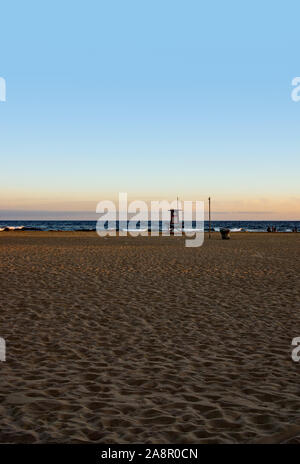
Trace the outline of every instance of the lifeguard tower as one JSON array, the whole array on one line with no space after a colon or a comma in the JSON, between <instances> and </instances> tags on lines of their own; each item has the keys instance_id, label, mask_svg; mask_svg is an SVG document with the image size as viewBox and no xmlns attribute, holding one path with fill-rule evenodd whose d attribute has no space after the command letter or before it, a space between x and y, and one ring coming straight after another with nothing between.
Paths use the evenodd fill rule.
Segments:
<instances>
[{"instance_id":1,"label":"lifeguard tower","mask_svg":"<svg viewBox=\"0 0 300 464\"><path fill-rule=\"evenodd\" d=\"M170 232L170 235L174 235L175 226L180 227L179 214L179 213L181 210L182 209L178 209L178 196L177 199L177 208L175 209L170 209L170 224L169 228Z\"/></svg>"}]
</instances>

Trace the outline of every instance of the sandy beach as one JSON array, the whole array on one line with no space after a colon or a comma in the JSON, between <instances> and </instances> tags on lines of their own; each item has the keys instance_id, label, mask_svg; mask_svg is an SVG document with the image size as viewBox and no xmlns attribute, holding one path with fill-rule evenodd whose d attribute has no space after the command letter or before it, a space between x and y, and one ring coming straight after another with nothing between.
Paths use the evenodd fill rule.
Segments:
<instances>
[{"instance_id":1,"label":"sandy beach","mask_svg":"<svg viewBox=\"0 0 300 464\"><path fill-rule=\"evenodd\" d=\"M235 443L300 441L300 389L299 384L300 364L291 360L291 340L300 335L300 234L235 233L229 241L222 241L217 232L199 248L186 248L182 237L99 238L95 233L60 232L2 232L0 236L0 334L7 342L6 362L0 363L0 408L1 418L0 443L94 442L103 443Z\"/></svg>"}]
</instances>

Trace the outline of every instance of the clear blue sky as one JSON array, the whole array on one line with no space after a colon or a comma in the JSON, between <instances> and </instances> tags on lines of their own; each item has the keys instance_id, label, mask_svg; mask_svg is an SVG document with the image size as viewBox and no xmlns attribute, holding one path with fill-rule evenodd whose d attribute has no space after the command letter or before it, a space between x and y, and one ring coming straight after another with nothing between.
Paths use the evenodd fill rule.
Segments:
<instances>
[{"instance_id":1,"label":"clear blue sky","mask_svg":"<svg viewBox=\"0 0 300 464\"><path fill-rule=\"evenodd\" d=\"M94 211L98 200L115 198L119 191L128 193L131 199L174 199L178 193L183 200L206 199L209 194L213 197L217 218L300 218L299 148L300 126L300 103L291 101L292 79L300 74L299 43L300 2L250 1L121 1L29 1L6 2L1 5L0 51L0 76L7 80L7 101L0 104L0 218L5 216L4 210L26 210L29 215L31 210Z\"/></svg>"}]
</instances>

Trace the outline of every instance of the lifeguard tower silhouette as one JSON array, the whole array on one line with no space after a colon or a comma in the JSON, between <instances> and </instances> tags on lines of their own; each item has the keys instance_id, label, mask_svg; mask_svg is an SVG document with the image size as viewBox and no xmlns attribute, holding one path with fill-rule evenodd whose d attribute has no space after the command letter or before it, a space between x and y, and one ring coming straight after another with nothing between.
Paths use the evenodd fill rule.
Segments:
<instances>
[{"instance_id":1,"label":"lifeguard tower silhouette","mask_svg":"<svg viewBox=\"0 0 300 464\"><path fill-rule=\"evenodd\" d=\"M179 214L179 213L181 210L182 209L178 209L178 196L177 198L177 208L175 209L170 209L170 224L169 228L170 232L170 235L174 235L175 225L178 229L180 227Z\"/></svg>"}]
</instances>

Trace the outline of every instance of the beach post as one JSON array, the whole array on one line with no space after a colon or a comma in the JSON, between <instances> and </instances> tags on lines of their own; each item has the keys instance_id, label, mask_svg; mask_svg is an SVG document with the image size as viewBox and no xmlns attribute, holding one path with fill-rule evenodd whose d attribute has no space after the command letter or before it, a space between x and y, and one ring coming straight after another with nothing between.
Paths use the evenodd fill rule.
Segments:
<instances>
[{"instance_id":1,"label":"beach post","mask_svg":"<svg viewBox=\"0 0 300 464\"><path fill-rule=\"evenodd\" d=\"M209 240L211 237L211 197L208 198L209 204Z\"/></svg>"},{"instance_id":2,"label":"beach post","mask_svg":"<svg viewBox=\"0 0 300 464\"><path fill-rule=\"evenodd\" d=\"M175 223L176 222L179 226L179 211L181 211L182 210L178 209L178 196L177 198L177 209L173 208L169 210L170 212L170 224L169 228L170 232L170 235L174 235Z\"/></svg>"},{"instance_id":3,"label":"beach post","mask_svg":"<svg viewBox=\"0 0 300 464\"><path fill-rule=\"evenodd\" d=\"M174 209L170 209L170 215L171 213L170 222L170 235L174 235L175 221L175 215L176 217L178 213L176 212L179 210Z\"/></svg>"}]
</instances>

